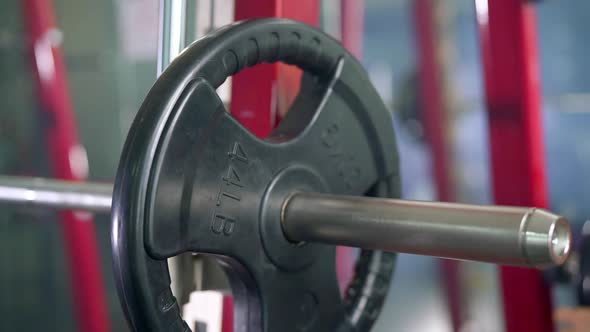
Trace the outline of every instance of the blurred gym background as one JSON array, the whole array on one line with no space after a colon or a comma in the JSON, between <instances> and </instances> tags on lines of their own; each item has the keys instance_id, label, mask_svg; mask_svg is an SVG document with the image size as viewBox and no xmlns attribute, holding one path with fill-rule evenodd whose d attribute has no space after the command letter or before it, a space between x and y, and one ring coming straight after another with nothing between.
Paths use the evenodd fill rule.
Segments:
<instances>
[{"instance_id":1,"label":"blurred gym background","mask_svg":"<svg viewBox=\"0 0 590 332\"><path fill-rule=\"evenodd\" d=\"M153 0L115 0L109 1L53 0L59 32L54 37L62 43L71 95L82 142L87 151L90 179L112 181L127 131L137 109L156 78L158 2ZM538 29L545 145L551 208L569 218L578 234L590 213L590 185L584 184L590 176L590 138L588 134L590 95L590 45L587 41L590 2L583 0L548 0L537 3ZM47 211L26 211L2 206L0 216L0 331L73 331L77 330L63 237L57 215ZM476 18L478 0L434 2L437 53L443 64L445 129L450 145L448 157L454 197L459 202L491 203L488 140L482 66ZM395 115L401 157L404 199L436 200L436 188L431 167L431 154L420 118L421 102L418 90L418 51L414 3L410 0L364 0L361 60L380 93ZM0 3L0 174L52 176L42 129L46 120L41 115L26 39L23 5L19 0L7 0ZM448 295L441 278L440 260L427 257L401 255L385 309L374 331L452 331ZM495 332L504 330L497 268L490 264L460 263L461 331ZM95 219L113 332L128 330L115 290L111 267L108 217L97 215ZM217 1L212 10L211 0L188 0L195 14L191 32L193 38L233 17L231 0ZM321 27L337 38L341 37L339 0L323 0L321 4ZM554 302L559 306L575 305L575 289L566 282L556 283L553 290ZM562 280L554 274L548 273L547 278Z\"/></svg>"}]
</instances>

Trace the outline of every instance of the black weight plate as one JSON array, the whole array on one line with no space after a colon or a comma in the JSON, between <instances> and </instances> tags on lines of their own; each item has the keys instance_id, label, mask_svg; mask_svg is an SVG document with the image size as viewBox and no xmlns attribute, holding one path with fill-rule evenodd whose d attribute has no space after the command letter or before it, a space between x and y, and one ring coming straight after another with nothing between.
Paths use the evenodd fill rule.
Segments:
<instances>
[{"instance_id":1,"label":"black weight plate","mask_svg":"<svg viewBox=\"0 0 590 332\"><path fill-rule=\"evenodd\" d=\"M282 202L292 191L315 191L339 194L396 197L399 193L398 161L391 117L359 64L337 42L316 29L285 19L263 19L234 24L193 44L174 61L151 89L134 122L125 145L115 184L112 239L117 284L121 301L132 327L137 331L188 331L171 291L166 258L188 251L217 255L227 268L235 300L235 331L365 331L370 329L380 310L390 281L395 255L364 250L357 264L355 277L342 301L339 294L334 269L335 247L316 244L291 244L282 235L279 216ZM214 89L226 79L248 65L279 61L297 65L306 71L300 92L287 116L268 139L257 139L226 112Z\"/></svg>"}]
</instances>

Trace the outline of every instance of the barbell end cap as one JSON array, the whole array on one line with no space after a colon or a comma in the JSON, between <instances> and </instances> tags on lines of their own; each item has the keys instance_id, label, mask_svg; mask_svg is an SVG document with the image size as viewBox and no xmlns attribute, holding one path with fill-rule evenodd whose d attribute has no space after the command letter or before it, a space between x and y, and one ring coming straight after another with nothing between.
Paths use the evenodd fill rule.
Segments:
<instances>
[{"instance_id":1,"label":"barbell end cap","mask_svg":"<svg viewBox=\"0 0 590 332\"><path fill-rule=\"evenodd\" d=\"M521 243L524 256L529 266L534 266L538 268L544 268L562 265L568 258L571 250L572 240L572 234L570 225L567 219L563 217L542 209L531 209L523 219L522 224L521 233L523 237Z\"/></svg>"}]
</instances>

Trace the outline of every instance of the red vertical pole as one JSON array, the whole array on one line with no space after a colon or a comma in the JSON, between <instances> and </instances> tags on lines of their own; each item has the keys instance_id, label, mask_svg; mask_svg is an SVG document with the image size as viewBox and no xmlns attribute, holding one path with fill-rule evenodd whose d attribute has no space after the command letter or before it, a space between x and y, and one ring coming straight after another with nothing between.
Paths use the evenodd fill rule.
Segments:
<instances>
[{"instance_id":1,"label":"red vertical pole","mask_svg":"<svg viewBox=\"0 0 590 332\"><path fill-rule=\"evenodd\" d=\"M278 70L276 65L263 64L255 67L246 69L232 78L231 109L232 115L257 136L264 137L270 134L275 124L275 120L277 115L276 92L276 85L278 74ZM250 18L263 17L278 17L281 10L281 0L235 1L235 20L238 21Z\"/></svg>"},{"instance_id":2,"label":"red vertical pole","mask_svg":"<svg viewBox=\"0 0 590 332\"><path fill-rule=\"evenodd\" d=\"M234 76L232 82L231 113L252 132L260 137L267 136L277 124L277 120L280 116L278 106L281 97L286 99L284 104L288 105L297 92L300 75L299 71L285 65L271 64L263 64L246 70ZM315 0L301 0L297 1L279 0L245 0L235 2L235 21L251 18L266 17L282 17L294 19L315 26L319 25L319 2Z\"/></svg>"},{"instance_id":3,"label":"red vertical pole","mask_svg":"<svg viewBox=\"0 0 590 332\"><path fill-rule=\"evenodd\" d=\"M446 133L447 121L445 110L443 82L444 78L443 65L440 61L435 13L436 2L432 0L415 0L413 10L418 56L418 70L420 98L422 105L422 120L424 127L425 138L430 148L432 172L435 184L437 199L441 201L451 201L455 199L452 186L450 172L450 160L451 154ZM441 260L440 265L443 283L446 291L448 308L452 326L454 331L459 331L461 327L461 292L459 270L459 263L451 260Z\"/></svg>"},{"instance_id":4,"label":"red vertical pole","mask_svg":"<svg viewBox=\"0 0 590 332\"><path fill-rule=\"evenodd\" d=\"M485 79L485 89L490 131L490 152L491 156L494 200L497 204L548 207L548 197L544 163L544 152L540 103L541 94L538 58L535 9L532 4L522 0L476 0L476 7ZM502 267L500 272L507 332L546 332L553 331L552 310L550 298L550 290L543 280L541 272L530 269L510 267Z\"/></svg>"},{"instance_id":5,"label":"red vertical pole","mask_svg":"<svg viewBox=\"0 0 590 332\"><path fill-rule=\"evenodd\" d=\"M363 51L363 42L365 10L365 0L341 0L341 39L343 45L358 59L362 59Z\"/></svg>"},{"instance_id":6,"label":"red vertical pole","mask_svg":"<svg viewBox=\"0 0 590 332\"><path fill-rule=\"evenodd\" d=\"M255 67L246 69L232 77L231 114L253 133L259 137L268 136L281 118L280 107L286 110L297 93L301 74L300 70L293 67L280 64L263 64ZM301 0L297 1L281 0L243 0L235 1L235 21L253 18L266 17L284 17L300 21L315 26L319 26L319 0ZM224 311L223 320L223 326L233 326L233 312Z\"/></svg>"},{"instance_id":7,"label":"red vertical pole","mask_svg":"<svg viewBox=\"0 0 590 332\"><path fill-rule=\"evenodd\" d=\"M50 0L24 0L23 11L26 23L29 45L38 93L43 112L47 115L46 132L47 145L55 177L68 180L83 180L87 172L87 163L85 152L79 142L75 119L67 86L66 71L62 54L59 48L59 33L56 27L52 4ZM94 222L90 215L69 211L61 213L66 250L69 260L71 281L73 285L74 303L78 319L78 330L86 332L104 332L109 330L109 322Z\"/></svg>"},{"instance_id":8,"label":"red vertical pole","mask_svg":"<svg viewBox=\"0 0 590 332\"><path fill-rule=\"evenodd\" d=\"M434 179L436 186L437 199L443 201L450 201L454 200L449 168L451 155L447 142L446 129L447 123L445 113L443 86L443 70L438 55L435 16L435 2L431 0L414 0L414 15L417 38L419 87L422 106L424 130L426 138L431 150Z\"/></svg>"},{"instance_id":9,"label":"red vertical pole","mask_svg":"<svg viewBox=\"0 0 590 332\"><path fill-rule=\"evenodd\" d=\"M223 295L222 316L222 323L221 332L232 332L234 323L233 309L234 305L233 298L231 295Z\"/></svg>"}]
</instances>

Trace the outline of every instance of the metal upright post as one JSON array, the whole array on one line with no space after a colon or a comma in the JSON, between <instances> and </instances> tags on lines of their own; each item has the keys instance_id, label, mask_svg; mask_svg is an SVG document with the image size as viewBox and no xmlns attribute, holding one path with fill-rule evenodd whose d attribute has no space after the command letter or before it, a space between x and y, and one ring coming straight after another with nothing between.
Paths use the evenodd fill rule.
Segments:
<instances>
[{"instance_id":1,"label":"metal upright post","mask_svg":"<svg viewBox=\"0 0 590 332\"><path fill-rule=\"evenodd\" d=\"M185 37L186 33L185 25L186 21L186 0L160 0L160 8L158 45L157 74L159 76L185 47L186 41Z\"/></svg>"},{"instance_id":2,"label":"metal upright post","mask_svg":"<svg viewBox=\"0 0 590 332\"><path fill-rule=\"evenodd\" d=\"M187 11L187 0L160 0L159 13L158 43L157 66L157 76L159 77L162 73L169 65L182 51L188 43L186 25L188 12ZM182 305L188 302L191 290L191 284L194 277L194 269L192 265L192 254L184 254L170 258L168 262L171 278L171 287L180 304Z\"/></svg>"},{"instance_id":3,"label":"metal upright post","mask_svg":"<svg viewBox=\"0 0 590 332\"><path fill-rule=\"evenodd\" d=\"M545 168L541 105L541 92L537 40L537 27L534 3L522 0L502 1L476 0L476 12L479 29L484 76L485 90L490 132L490 150L492 167L493 189L495 203L506 205L532 205L542 207L548 207L548 197ZM549 332L554 330L549 286L544 281L541 271L511 267L501 267L501 276L505 318L507 332L520 332L524 331Z\"/></svg>"}]
</instances>

